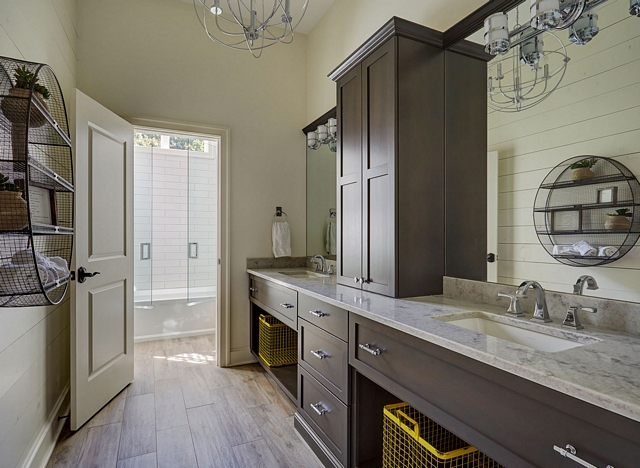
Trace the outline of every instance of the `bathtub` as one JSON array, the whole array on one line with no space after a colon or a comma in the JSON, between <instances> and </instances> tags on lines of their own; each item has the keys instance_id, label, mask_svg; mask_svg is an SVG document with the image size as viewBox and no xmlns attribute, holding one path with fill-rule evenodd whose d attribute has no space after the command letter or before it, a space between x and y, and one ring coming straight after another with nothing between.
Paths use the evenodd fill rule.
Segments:
<instances>
[{"instance_id":1,"label":"bathtub","mask_svg":"<svg viewBox=\"0 0 640 468\"><path fill-rule=\"evenodd\" d=\"M154 290L151 296L151 291L134 291L134 341L138 342L215 333L217 306L216 293L215 288L208 287L188 288ZM149 304L150 297L153 303Z\"/></svg>"}]
</instances>

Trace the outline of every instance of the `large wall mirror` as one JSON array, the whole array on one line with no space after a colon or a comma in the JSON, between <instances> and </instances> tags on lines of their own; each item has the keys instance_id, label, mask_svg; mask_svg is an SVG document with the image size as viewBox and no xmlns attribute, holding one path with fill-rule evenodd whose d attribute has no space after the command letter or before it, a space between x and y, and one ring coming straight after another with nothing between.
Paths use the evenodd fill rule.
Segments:
<instances>
[{"instance_id":1,"label":"large wall mirror","mask_svg":"<svg viewBox=\"0 0 640 468\"><path fill-rule=\"evenodd\" d=\"M589 155L610 158L626 166L637 178L640 174L640 19L629 14L629 0L606 0L585 15L571 28L544 34L512 49L508 56L498 56L488 63L487 89L493 91L493 103L488 93L488 200L489 252L496 252L498 261L487 264L489 281L515 285L525 280L537 280L547 289L569 293L580 275L593 275L601 288L585 294L640 303L640 246L636 245L622 258L605 266L572 267L555 260L538 241L533 215L534 203L539 187L554 167L566 160L582 155ZM532 99L545 85L541 82L536 89L522 88L522 101L509 107L500 101L508 101L516 76L521 84L535 79L527 62L537 62L538 81L548 77L547 89L556 89L539 103ZM511 32L518 24L527 25L531 20L528 1L508 12L508 27ZM466 39L484 45L484 30L479 30ZM593 184L593 199L597 190L608 187ZM500 26L502 20L498 17L493 26ZM564 53L569 59L564 69ZM591 241L585 233L585 241Z\"/></svg>"},{"instance_id":2,"label":"large wall mirror","mask_svg":"<svg viewBox=\"0 0 640 468\"><path fill-rule=\"evenodd\" d=\"M336 220L336 200L337 196L336 189L336 149L335 140L332 141L330 119L335 119L335 108L317 120L303 130L307 136L306 160L307 164L307 245L306 250L307 256L322 255L326 258L332 260L336 260ZM323 135L323 129L328 136Z\"/></svg>"}]
</instances>

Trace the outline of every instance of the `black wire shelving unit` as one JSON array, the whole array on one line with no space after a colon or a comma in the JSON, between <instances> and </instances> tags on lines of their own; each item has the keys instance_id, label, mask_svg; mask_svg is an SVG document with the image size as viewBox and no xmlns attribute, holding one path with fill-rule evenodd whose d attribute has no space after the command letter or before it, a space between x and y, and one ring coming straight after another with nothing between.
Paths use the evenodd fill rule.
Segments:
<instances>
[{"instance_id":1,"label":"black wire shelving unit","mask_svg":"<svg viewBox=\"0 0 640 468\"><path fill-rule=\"evenodd\" d=\"M548 253L559 262L567 265L579 267L606 265L620 259L632 249L640 237L640 184L632 172L620 162L609 158L583 155L574 157L559 164L546 177L537 192L534 207L534 224L539 241ZM627 209L633 215L627 218L629 226L613 226L606 224L610 214L620 209ZM570 251L570 246L583 240L599 252L594 255L581 255ZM571 166L579 161L594 158L597 163L589 170L575 173ZM600 247L609 247L608 252L604 253Z\"/></svg>"},{"instance_id":2,"label":"black wire shelving unit","mask_svg":"<svg viewBox=\"0 0 640 468\"><path fill-rule=\"evenodd\" d=\"M0 57L0 307L22 307L59 304L63 299L69 283L74 231L74 191L72 149L65 103L59 83L52 69L48 65ZM18 84L16 73L19 67L23 75L33 74L26 87L24 81ZM42 85L49 93L48 98L38 91Z\"/></svg>"}]
</instances>

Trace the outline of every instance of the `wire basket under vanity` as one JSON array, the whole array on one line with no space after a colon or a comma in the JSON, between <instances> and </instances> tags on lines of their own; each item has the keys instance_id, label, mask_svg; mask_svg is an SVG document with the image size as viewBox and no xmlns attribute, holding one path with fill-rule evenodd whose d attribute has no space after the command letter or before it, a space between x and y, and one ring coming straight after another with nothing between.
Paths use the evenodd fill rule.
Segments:
<instances>
[{"instance_id":1,"label":"wire basket under vanity","mask_svg":"<svg viewBox=\"0 0 640 468\"><path fill-rule=\"evenodd\" d=\"M261 359L270 367L276 367L297 364L298 360L298 339L297 332L270 315L261 314L259 317L259 336L258 353Z\"/></svg>"}]
</instances>

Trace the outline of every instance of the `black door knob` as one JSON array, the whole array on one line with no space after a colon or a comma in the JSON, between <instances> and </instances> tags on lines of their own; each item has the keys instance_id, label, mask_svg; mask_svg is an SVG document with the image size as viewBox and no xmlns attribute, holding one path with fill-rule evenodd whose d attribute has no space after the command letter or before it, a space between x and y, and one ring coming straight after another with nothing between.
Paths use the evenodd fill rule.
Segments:
<instances>
[{"instance_id":1,"label":"black door knob","mask_svg":"<svg viewBox=\"0 0 640 468\"><path fill-rule=\"evenodd\" d=\"M494 253L489 253L487 256L487 262L492 263L494 263L496 259L496 257Z\"/></svg>"},{"instance_id":2,"label":"black door knob","mask_svg":"<svg viewBox=\"0 0 640 468\"><path fill-rule=\"evenodd\" d=\"M90 278L100 274L100 272L96 272L90 273L83 267L78 268L78 283L84 283L88 277L89 278Z\"/></svg>"}]
</instances>

